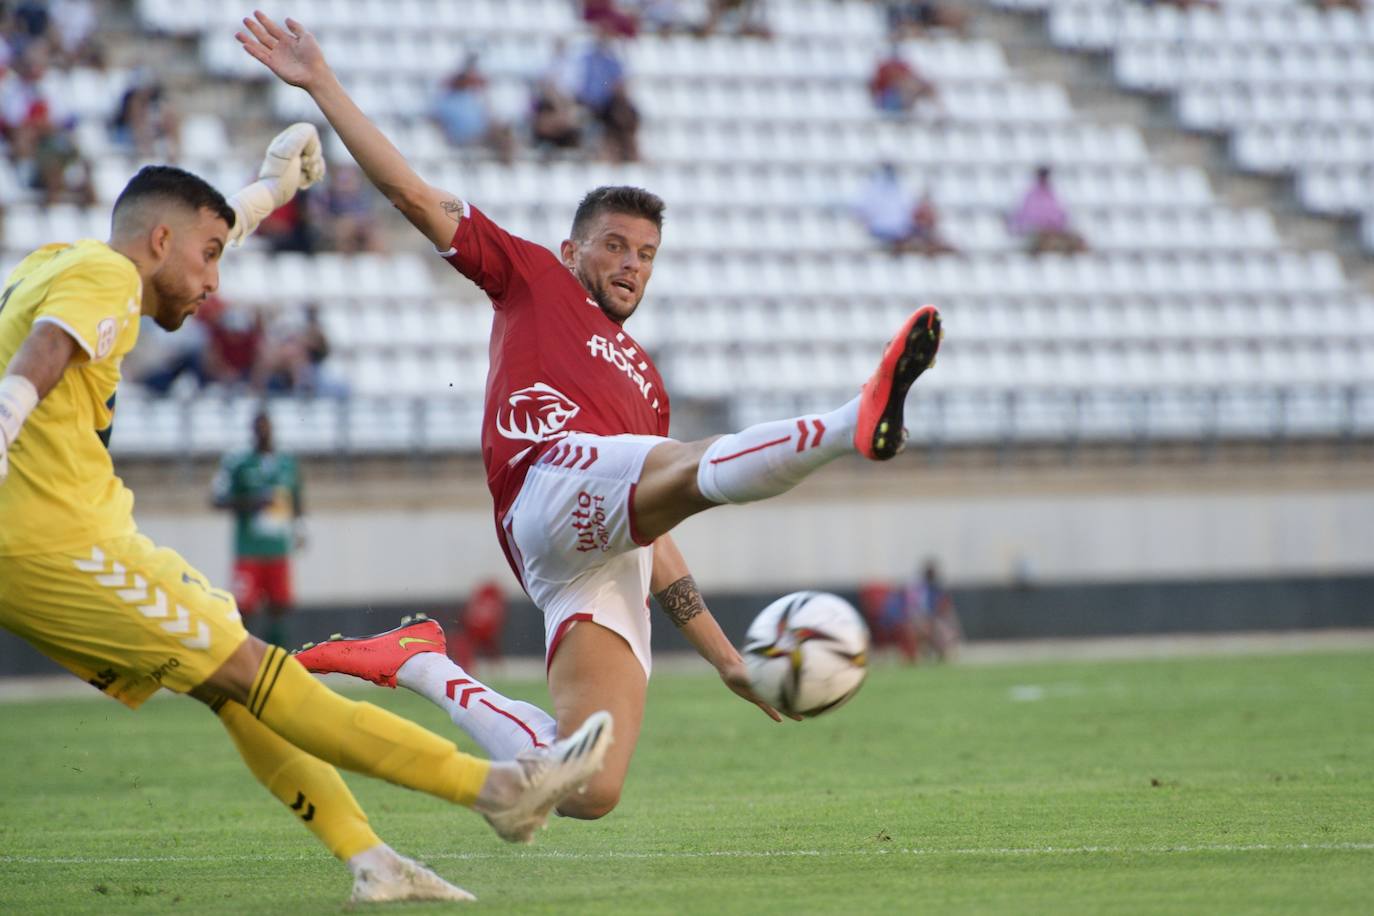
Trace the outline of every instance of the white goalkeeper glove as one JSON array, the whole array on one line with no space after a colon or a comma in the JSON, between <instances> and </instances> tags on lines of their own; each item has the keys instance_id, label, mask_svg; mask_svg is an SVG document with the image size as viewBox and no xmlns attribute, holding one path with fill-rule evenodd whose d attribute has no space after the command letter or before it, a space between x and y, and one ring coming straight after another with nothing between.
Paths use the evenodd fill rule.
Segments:
<instances>
[{"instance_id":1,"label":"white goalkeeper glove","mask_svg":"<svg viewBox=\"0 0 1374 916\"><path fill-rule=\"evenodd\" d=\"M39 399L36 389L29 379L20 375L7 375L0 379L0 485L4 482L8 473L8 450L18 436L20 430L31 411L37 406Z\"/></svg>"},{"instance_id":2,"label":"white goalkeeper glove","mask_svg":"<svg viewBox=\"0 0 1374 916\"><path fill-rule=\"evenodd\" d=\"M230 244L240 245L270 213L290 201L297 191L310 187L324 177L326 170L320 138L314 125L299 121L278 134L270 144L259 172L259 179L230 198L229 203L236 213L236 222L229 235Z\"/></svg>"}]
</instances>

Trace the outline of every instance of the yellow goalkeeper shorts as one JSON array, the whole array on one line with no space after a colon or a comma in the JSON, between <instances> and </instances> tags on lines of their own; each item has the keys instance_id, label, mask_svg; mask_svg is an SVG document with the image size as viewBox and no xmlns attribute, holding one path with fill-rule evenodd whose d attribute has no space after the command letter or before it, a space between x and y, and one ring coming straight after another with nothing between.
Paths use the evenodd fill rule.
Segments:
<instances>
[{"instance_id":1,"label":"yellow goalkeeper shorts","mask_svg":"<svg viewBox=\"0 0 1374 916\"><path fill-rule=\"evenodd\" d=\"M24 556L0 556L0 625L28 641L40 652L109 695L135 709L162 686L183 694L201 685L248 637L231 593L215 588L174 550L156 547L147 537L137 534L101 542L85 551Z\"/></svg>"}]
</instances>

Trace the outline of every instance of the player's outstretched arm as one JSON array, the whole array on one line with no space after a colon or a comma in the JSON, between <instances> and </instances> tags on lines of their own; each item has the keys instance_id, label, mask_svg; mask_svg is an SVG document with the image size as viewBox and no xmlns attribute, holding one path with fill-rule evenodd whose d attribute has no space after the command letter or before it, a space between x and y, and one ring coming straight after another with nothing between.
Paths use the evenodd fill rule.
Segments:
<instances>
[{"instance_id":1,"label":"player's outstretched arm","mask_svg":"<svg viewBox=\"0 0 1374 916\"><path fill-rule=\"evenodd\" d=\"M715 667L724 683L736 694L754 704L775 721L781 721L782 715L753 691L742 657L725 635L707 608L681 553L669 535L663 535L655 541L651 586L651 591L662 609L703 657Z\"/></svg>"},{"instance_id":2,"label":"player's outstretched arm","mask_svg":"<svg viewBox=\"0 0 1374 916\"><path fill-rule=\"evenodd\" d=\"M0 484L8 475L8 453L28 416L41 400L57 385L68 365L84 356L73 337L53 322L40 322L35 325L8 365L6 373L0 380Z\"/></svg>"},{"instance_id":3,"label":"player's outstretched arm","mask_svg":"<svg viewBox=\"0 0 1374 916\"><path fill-rule=\"evenodd\" d=\"M243 19L244 29L234 35L247 52L285 82L307 91L372 183L402 214L440 250L448 249L462 211L462 203L455 196L429 185L414 171L405 158L353 102L329 66L315 37L294 19L287 18L283 27L258 10L253 17Z\"/></svg>"}]
</instances>

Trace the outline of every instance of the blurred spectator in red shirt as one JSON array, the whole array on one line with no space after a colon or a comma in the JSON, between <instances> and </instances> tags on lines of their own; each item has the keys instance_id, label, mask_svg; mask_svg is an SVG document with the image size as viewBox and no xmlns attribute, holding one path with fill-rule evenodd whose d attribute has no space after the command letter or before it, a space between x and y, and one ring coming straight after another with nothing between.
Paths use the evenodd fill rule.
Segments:
<instances>
[{"instance_id":1,"label":"blurred spectator in red shirt","mask_svg":"<svg viewBox=\"0 0 1374 916\"><path fill-rule=\"evenodd\" d=\"M9 146L9 154L25 183L42 192L45 203L49 205L65 201L87 206L94 204L95 198L90 166L78 148L73 131L75 120L62 105L62 100L47 93L42 84L49 60L49 49L46 41L35 39L27 45L10 71L0 79L0 129Z\"/></svg>"},{"instance_id":2,"label":"blurred spectator in red shirt","mask_svg":"<svg viewBox=\"0 0 1374 916\"><path fill-rule=\"evenodd\" d=\"M207 343L202 362L202 369L207 380L236 388L247 386L253 381L261 352L264 336L264 324L261 313L256 310L229 307L221 297L211 295L203 302L196 317L206 325Z\"/></svg>"},{"instance_id":3,"label":"blurred spectator in red shirt","mask_svg":"<svg viewBox=\"0 0 1374 916\"><path fill-rule=\"evenodd\" d=\"M869 90L874 104L880 111L895 114L911 114L919 102L929 102L937 111L943 111L936 84L921 75L911 63L904 59L898 46L892 44L886 57L879 61L869 81Z\"/></svg>"},{"instance_id":4,"label":"blurred spectator in red shirt","mask_svg":"<svg viewBox=\"0 0 1374 916\"><path fill-rule=\"evenodd\" d=\"M638 34L639 23L637 16L622 7L614 0L584 0L582 15L585 22L596 30L622 38L633 38Z\"/></svg>"},{"instance_id":5,"label":"blurred spectator in red shirt","mask_svg":"<svg viewBox=\"0 0 1374 916\"><path fill-rule=\"evenodd\" d=\"M1051 182L1051 168L1041 165L1036 171L1034 181L1015 213L1010 217L1009 228L1012 233L1028 238L1031 253L1080 253L1087 250L1085 239L1071 227L1067 211L1059 200Z\"/></svg>"},{"instance_id":6,"label":"blurred spectator in red shirt","mask_svg":"<svg viewBox=\"0 0 1374 916\"><path fill-rule=\"evenodd\" d=\"M502 658L501 637L507 613L507 603L503 590L495 581L487 581L477 587L458 616L457 626L448 636L447 643L450 656L465 670L473 672L476 658L480 656L496 662Z\"/></svg>"}]
</instances>

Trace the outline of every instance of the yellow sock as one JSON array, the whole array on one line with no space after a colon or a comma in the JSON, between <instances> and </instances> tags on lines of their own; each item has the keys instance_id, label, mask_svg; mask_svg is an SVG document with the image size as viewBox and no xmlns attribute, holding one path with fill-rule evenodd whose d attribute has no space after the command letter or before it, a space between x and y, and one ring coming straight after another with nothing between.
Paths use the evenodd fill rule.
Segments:
<instances>
[{"instance_id":1,"label":"yellow sock","mask_svg":"<svg viewBox=\"0 0 1374 916\"><path fill-rule=\"evenodd\" d=\"M335 768L293 746L255 718L240 704L228 700L215 704L215 709L248 767L269 792L289 808L336 857L344 861L382 842L369 825L367 818Z\"/></svg>"},{"instance_id":2,"label":"yellow sock","mask_svg":"<svg viewBox=\"0 0 1374 916\"><path fill-rule=\"evenodd\" d=\"M459 752L454 744L415 724L372 705L350 701L338 695L313 678L302 665L281 648L273 646L267 650L248 696L247 710L283 738L308 753L338 767L369 775L471 807L490 771L490 762Z\"/></svg>"}]
</instances>

